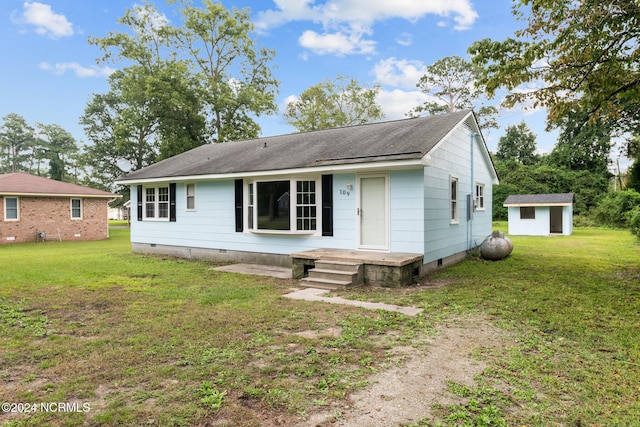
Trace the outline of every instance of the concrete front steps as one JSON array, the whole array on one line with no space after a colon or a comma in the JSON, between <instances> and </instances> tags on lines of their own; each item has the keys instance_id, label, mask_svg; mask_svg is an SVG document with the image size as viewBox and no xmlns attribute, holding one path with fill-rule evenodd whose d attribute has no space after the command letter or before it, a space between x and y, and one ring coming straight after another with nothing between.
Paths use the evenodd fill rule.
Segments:
<instances>
[{"instance_id":1,"label":"concrete front steps","mask_svg":"<svg viewBox=\"0 0 640 427\"><path fill-rule=\"evenodd\" d=\"M341 261L319 260L315 260L315 268L308 269L308 277L301 279L301 287L334 290L344 289L348 287L358 286L363 283L363 264Z\"/></svg>"}]
</instances>

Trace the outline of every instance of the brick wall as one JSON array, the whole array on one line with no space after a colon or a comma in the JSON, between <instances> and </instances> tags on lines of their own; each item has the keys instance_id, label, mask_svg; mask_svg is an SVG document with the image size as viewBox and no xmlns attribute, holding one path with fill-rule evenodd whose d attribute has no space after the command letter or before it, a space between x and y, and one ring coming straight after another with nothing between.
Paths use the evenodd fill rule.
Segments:
<instances>
[{"instance_id":1,"label":"brick wall","mask_svg":"<svg viewBox=\"0 0 640 427\"><path fill-rule=\"evenodd\" d=\"M108 238L108 222L107 218L108 206L108 200L104 198L82 198L82 219L71 219L71 197L26 197L20 196L19 201L19 221L5 221L4 216L4 198L0 198L0 244L31 242L36 242L36 232L44 232L47 240L77 241L84 240L99 240Z\"/></svg>"}]
</instances>

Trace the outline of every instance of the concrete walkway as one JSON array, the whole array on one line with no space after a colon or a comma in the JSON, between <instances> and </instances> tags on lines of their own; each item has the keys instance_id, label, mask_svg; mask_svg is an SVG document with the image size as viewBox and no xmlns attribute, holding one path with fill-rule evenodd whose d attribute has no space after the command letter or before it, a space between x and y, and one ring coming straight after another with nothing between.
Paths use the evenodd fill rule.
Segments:
<instances>
[{"instance_id":1,"label":"concrete walkway","mask_svg":"<svg viewBox=\"0 0 640 427\"><path fill-rule=\"evenodd\" d=\"M355 306L372 310L384 310L401 313L410 316L414 316L424 310L413 307L405 307L388 304L367 302L346 299L339 297L328 297L323 295L329 293L329 290L313 288L305 288L301 289L297 289L290 293L282 296L290 299L314 301ZM290 268L252 264L233 264L214 268L214 270L236 273L256 275L269 276L284 279L291 279L292 274Z\"/></svg>"},{"instance_id":2,"label":"concrete walkway","mask_svg":"<svg viewBox=\"0 0 640 427\"><path fill-rule=\"evenodd\" d=\"M298 289L291 293L283 295L283 297L300 300L315 301L337 304L350 305L372 310L384 310L401 313L410 316L414 316L417 314L422 312L424 310L413 307L405 307L388 304L367 302L346 299L339 297L331 297L321 296L331 291L322 289L310 288L306 288L302 289Z\"/></svg>"}]
</instances>

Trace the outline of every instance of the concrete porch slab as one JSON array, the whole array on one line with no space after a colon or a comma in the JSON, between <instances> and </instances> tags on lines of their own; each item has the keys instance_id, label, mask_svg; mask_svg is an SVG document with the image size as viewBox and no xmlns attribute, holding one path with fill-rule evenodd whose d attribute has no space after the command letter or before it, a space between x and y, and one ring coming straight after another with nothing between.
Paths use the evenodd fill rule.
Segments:
<instances>
[{"instance_id":1,"label":"concrete porch slab","mask_svg":"<svg viewBox=\"0 0 640 427\"><path fill-rule=\"evenodd\" d=\"M255 275L274 277L282 279L292 279L292 269L283 267L263 265L253 264L245 264L241 263L239 264L234 264L213 268L213 270L237 273Z\"/></svg>"},{"instance_id":2,"label":"concrete porch slab","mask_svg":"<svg viewBox=\"0 0 640 427\"><path fill-rule=\"evenodd\" d=\"M364 264L369 264L382 265L396 267L401 267L423 259L423 255L415 253L387 252L383 252L356 250L333 249L329 248L322 248L293 253L291 255L292 258L333 260L334 261L346 261Z\"/></svg>"}]
</instances>

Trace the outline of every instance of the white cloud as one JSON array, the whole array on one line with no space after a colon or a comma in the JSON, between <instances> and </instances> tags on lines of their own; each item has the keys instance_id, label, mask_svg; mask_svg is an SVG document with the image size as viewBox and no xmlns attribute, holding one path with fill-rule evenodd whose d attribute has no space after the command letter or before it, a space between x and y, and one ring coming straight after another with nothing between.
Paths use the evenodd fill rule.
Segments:
<instances>
[{"instance_id":1,"label":"white cloud","mask_svg":"<svg viewBox=\"0 0 640 427\"><path fill-rule=\"evenodd\" d=\"M74 34L73 26L64 15L60 14L54 12L49 5L37 2L25 2L23 5L24 12L18 21L18 23L30 25L34 26L36 33L53 38L68 37Z\"/></svg>"},{"instance_id":2,"label":"white cloud","mask_svg":"<svg viewBox=\"0 0 640 427\"><path fill-rule=\"evenodd\" d=\"M415 60L397 59L393 57L378 62L374 67L372 71L375 77L376 81L383 85L406 88L415 88L419 80L426 72L427 67L420 61Z\"/></svg>"},{"instance_id":3,"label":"white cloud","mask_svg":"<svg viewBox=\"0 0 640 427\"><path fill-rule=\"evenodd\" d=\"M334 54L339 56L343 56L349 54L367 54L374 53L376 42L371 40L364 39L362 33L354 31L345 33L339 32L319 34L311 30L306 30L300 37L298 41L301 46L314 52L321 55L328 54Z\"/></svg>"},{"instance_id":4,"label":"white cloud","mask_svg":"<svg viewBox=\"0 0 640 427\"><path fill-rule=\"evenodd\" d=\"M107 67L101 68L90 68L84 67L75 62L67 63L57 63L53 65L46 62L39 63L39 68L44 71L50 71L57 75L63 75L68 71L72 71L78 77L84 78L89 77L106 77L117 70Z\"/></svg>"},{"instance_id":5,"label":"white cloud","mask_svg":"<svg viewBox=\"0 0 640 427\"><path fill-rule=\"evenodd\" d=\"M323 33L311 30L305 30L298 40L304 47L319 54L335 54L339 55L375 53L375 41L363 38L365 34L370 36L373 23L390 19L405 19L411 22L415 22L427 15L436 15L443 18L442 22L453 23L455 30L469 29L478 17L469 0L324 0L274 0L275 8L258 13L255 25L257 30L262 32L289 22L306 21L323 25ZM410 35L405 33L396 42L406 46L412 43Z\"/></svg>"},{"instance_id":6,"label":"white cloud","mask_svg":"<svg viewBox=\"0 0 640 427\"><path fill-rule=\"evenodd\" d=\"M403 32L396 40L397 43L403 46L410 46L413 42L411 33Z\"/></svg>"},{"instance_id":7,"label":"white cloud","mask_svg":"<svg viewBox=\"0 0 640 427\"><path fill-rule=\"evenodd\" d=\"M256 25L259 30L263 30L294 21L307 21L320 22L326 25L333 23L358 22L370 25L377 21L396 18L404 19L414 22L430 14L453 20L455 29L462 30L470 28L478 17L477 13L469 0L338 0L327 1L316 4L316 0L274 0L276 8L259 13Z\"/></svg>"},{"instance_id":8,"label":"white cloud","mask_svg":"<svg viewBox=\"0 0 640 427\"><path fill-rule=\"evenodd\" d=\"M381 107L385 115L385 120L393 120L407 118L406 113L417 106L424 104L430 98L419 90L411 91L407 91L399 89L395 89L390 91L383 89L379 92L376 100Z\"/></svg>"}]
</instances>

